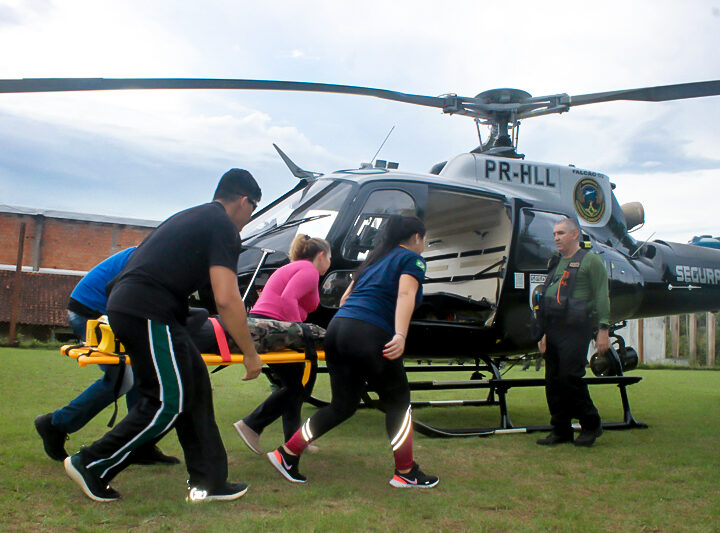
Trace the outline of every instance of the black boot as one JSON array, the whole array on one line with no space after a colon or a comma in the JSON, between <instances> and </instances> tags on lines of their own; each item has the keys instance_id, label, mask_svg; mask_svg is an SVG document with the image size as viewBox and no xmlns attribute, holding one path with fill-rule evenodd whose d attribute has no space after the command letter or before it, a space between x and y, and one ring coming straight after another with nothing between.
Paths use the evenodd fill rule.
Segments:
<instances>
[{"instance_id":1,"label":"black boot","mask_svg":"<svg viewBox=\"0 0 720 533\"><path fill-rule=\"evenodd\" d=\"M582 429L576 440L575 438L574 445L576 446L591 447L594 443L597 437L603 434L603 430L601 426L591 430Z\"/></svg>"}]
</instances>

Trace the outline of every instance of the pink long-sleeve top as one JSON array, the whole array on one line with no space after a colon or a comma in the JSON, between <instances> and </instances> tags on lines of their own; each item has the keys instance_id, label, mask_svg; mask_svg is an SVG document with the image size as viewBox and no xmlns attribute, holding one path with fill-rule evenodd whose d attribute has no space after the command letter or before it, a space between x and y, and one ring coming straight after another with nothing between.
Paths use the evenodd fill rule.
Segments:
<instances>
[{"instance_id":1,"label":"pink long-sleeve top","mask_svg":"<svg viewBox=\"0 0 720 533\"><path fill-rule=\"evenodd\" d=\"M285 265L274 272L268 280L251 312L268 316L279 320L301 322L305 320L308 314L316 309L320 303L318 286L319 282L319 272L309 260L298 260Z\"/></svg>"}]
</instances>

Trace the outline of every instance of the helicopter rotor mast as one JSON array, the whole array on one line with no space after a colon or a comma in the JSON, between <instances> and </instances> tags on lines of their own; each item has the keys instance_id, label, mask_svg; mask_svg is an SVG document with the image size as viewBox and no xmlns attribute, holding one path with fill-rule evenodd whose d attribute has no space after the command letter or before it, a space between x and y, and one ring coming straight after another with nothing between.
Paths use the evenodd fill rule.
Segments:
<instances>
[{"instance_id":1,"label":"helicopter rotor mast","mask_svg":"<svg viewBox=\"0 0 720 533\"><path fill-rule=\"evenodd\" d=\"M416 95L383 89L345 85L288 81L236 79L183 78L25 78L0 80L0 93L76 92L81 91L165 89L189 89L268 90L334 93L367 96L441 109L446 114L458 114L472 117L484 124L490 125L492 130L490 140L473 151L518 158L514 141L508 133L509 127L516 128L521 119L566 112L574 106L621 100L657 102L720 95L720 80L706 81L595 93L573 96L564 93L537 97L518 89L494 89L480 93L474 97L465 97L452 93L439 96Z\"/></svg>"}]
</instances>

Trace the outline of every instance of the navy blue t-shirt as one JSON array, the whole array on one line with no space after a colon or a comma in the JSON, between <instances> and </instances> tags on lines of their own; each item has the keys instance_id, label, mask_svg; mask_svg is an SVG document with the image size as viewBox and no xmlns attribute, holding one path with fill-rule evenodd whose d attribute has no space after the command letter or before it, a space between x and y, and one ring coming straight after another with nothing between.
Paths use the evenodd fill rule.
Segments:
<instances>
[{"instance_id":1,"label":"navy blue t-shirt","mask_svg":"<svg viewBox=\"0 0 720 533\"><path fill-rule=\"evenodd\" d=\"M416 295L415 308L422 301L422 283L425 276L426 264L424 259L417 253L402 247L398 246L377 262L364 270L345 303L338 311L335 316L361 320L378 326L392 334L395 330L395 314L400 278L402 274L409 274L416 278L420 284Z\"/></svg>"}]
</instances>

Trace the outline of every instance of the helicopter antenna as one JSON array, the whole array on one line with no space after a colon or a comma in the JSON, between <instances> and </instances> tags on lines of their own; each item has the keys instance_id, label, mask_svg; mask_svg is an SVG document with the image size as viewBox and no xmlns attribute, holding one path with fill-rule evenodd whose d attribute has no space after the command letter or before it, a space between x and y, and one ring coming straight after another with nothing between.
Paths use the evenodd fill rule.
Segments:
<instances>
[{"instance_id":1,"label":"helicopter antenna","mask_svg":"<svg viewBox=\"0 0 720 533\"><path fill-rule=\"evenodd\" d=\"M639 253L639 252L648 242L655 234L657 232L653 232L648 239L645 240L633 253L630 257L632 258L633 257L637 254Z\"/></svg>"},{"instance_id":2,"label":"helicopter antenna","mask_svg":"<svg viewBox=\"0 0 720 533\"><path fill-rule=\"evenodd\" d=\"M395 127L395 125L394 124L381 144L377 151L371 159L370 161L370 165L372 165L378 155L389 137L393 131Z\"/></svg>"}]
</instances>

